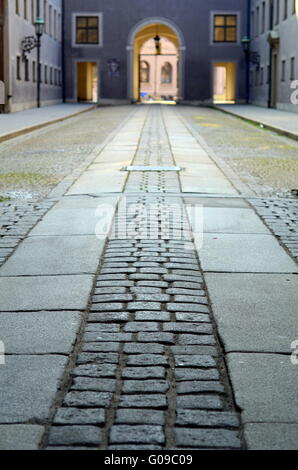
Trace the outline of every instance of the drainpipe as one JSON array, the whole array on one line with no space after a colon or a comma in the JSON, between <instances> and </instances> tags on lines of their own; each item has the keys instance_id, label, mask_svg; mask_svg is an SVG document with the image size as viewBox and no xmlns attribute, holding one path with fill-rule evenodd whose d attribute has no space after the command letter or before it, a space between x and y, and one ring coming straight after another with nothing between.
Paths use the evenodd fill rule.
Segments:
<instances>
[{"instance_id":1,"label":"drainpipe","mask_svg":"<svg viewBox=\"0 0 298 470\"><path fill-rule=\"evenodd\" d=\"M251 0L247 0L247 14L246 35L248 39L249 37L248 49L246 52L245 56L246 60L246 103L249 104L250 100L250 50L251 30Z\"/></svg>"},{"instance_id":2,"label":"drainpipe","mask_svg":"<svg viewBox=\"0 0 298 470\"><path fill-rule=\"evenodd\" d=\"M268 108L272 108L272 73L273 53L273 49L271 44L269 44L269 66L268 87ZM273 0L270 0L270 31L273 30L274 18L274 5Z\"/></svg>"},{"instance_id":3,"label":"drainpipe","mask_svg":"<svg viewBox=\"0 0 298 470\"><path fill-rule=\"evenodd\" d=\"M62 42L61 46L62 64L62 95L64 104L66 102L65 85L65 45L64 47L65 41L65 2L66 1L62 0L62 6L61 4L62 10L62 18L61 16L62 27L61 38Z\"/></svg>"}]
</instances>

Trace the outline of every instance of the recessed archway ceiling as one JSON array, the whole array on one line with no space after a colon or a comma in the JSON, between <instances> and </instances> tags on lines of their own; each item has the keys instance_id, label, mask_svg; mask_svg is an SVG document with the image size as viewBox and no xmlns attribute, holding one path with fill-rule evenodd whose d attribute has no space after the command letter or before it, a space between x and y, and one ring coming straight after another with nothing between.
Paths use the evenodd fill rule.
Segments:
<instances>
[{"instance_id":1,"label":"recessed archway ceiling","mask_svg":"<svg viewBox=\"0 0 298 470\"><path fill-rule=\"evenodd\" d=\"M135 39L135 43L138 47L138 49L141 48L144 43L148 40L155 37L157 34L161 37L165 37L171 41L176 47L178 49L179 46L178 39L174 31L167 26L162 24L152 24L143 28L136 34Z\"/></svg>"}]
</instances>

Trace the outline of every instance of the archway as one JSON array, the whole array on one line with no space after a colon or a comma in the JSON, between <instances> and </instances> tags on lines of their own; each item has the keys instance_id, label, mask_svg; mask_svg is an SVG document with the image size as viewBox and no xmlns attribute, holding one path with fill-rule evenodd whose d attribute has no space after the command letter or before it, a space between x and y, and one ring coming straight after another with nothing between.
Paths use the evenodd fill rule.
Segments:
<instances>
[{"instance_id":1,"label":"archway","mask_svg":"<svg viewBox=\"0 0 298 470\"><path fill-rule=\"evenodd\" d=\"M177 67L178 82L177 85L177 101L183 100L184 94L184 73L185 51L185 44L183 35L179 28L171 21L167 19L158 17L152 17L144 20L135 25L129 35L127 48L128 58L128 97L134 102L139 101L140 91L140 77L141 73L140 66L140 53L141 49L146 42L157 35L170 41L176 48L179 60Z\"/></svg>"}]
</instances>

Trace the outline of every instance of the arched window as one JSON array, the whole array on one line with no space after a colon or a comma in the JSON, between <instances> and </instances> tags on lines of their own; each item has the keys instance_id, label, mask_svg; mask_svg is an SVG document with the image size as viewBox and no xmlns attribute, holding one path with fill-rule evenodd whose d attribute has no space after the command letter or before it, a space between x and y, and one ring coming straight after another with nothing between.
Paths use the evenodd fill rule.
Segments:
<instances>
[{"instance_id":1,"label":"arched window","mask_svg":"<svg viewBox=\"0 0 298 470\"><path fill-rule=\"evenodd\" d=\"M161 73L161 83L172 83L173 68L171 64L168 62L167 62L162 66Z\"/></svg>"},{"instance_id":2,"label":"arched window","mask_svg":"<svg viewBox=\"0 0 298 470\"><path fill-rule=\"evenodd\" d=\"M140 68L140 81L143 83L149 83L150 79L150 65L145 61L141 61Z\"/></svg>"}]
</instances>

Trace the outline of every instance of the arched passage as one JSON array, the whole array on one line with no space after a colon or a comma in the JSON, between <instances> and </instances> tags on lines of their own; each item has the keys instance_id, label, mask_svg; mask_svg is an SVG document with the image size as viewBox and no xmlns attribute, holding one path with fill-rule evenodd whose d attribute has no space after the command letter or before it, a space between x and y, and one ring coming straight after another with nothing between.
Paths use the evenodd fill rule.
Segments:
<instances>
[{"instance_id":1,"label":"arched passage","mask_svg":"<svg viewBox=\"0 0 298 470\"><path fill-rule=\"evenodd\" d=\"M185 45L183 35L179 28L171 21L164 18L155 17L153 18L149 18L138 23L131 31L128 38L127 52L128 56L128 97L133 101L137 101L139 98L139 92L140 74L139 59L140 51L145 42L157 35L167 38L170 41L175 45L179 55L178 76L178 101L184 98L184 73L185 51Z\"/></svg>"}]
</instances>

